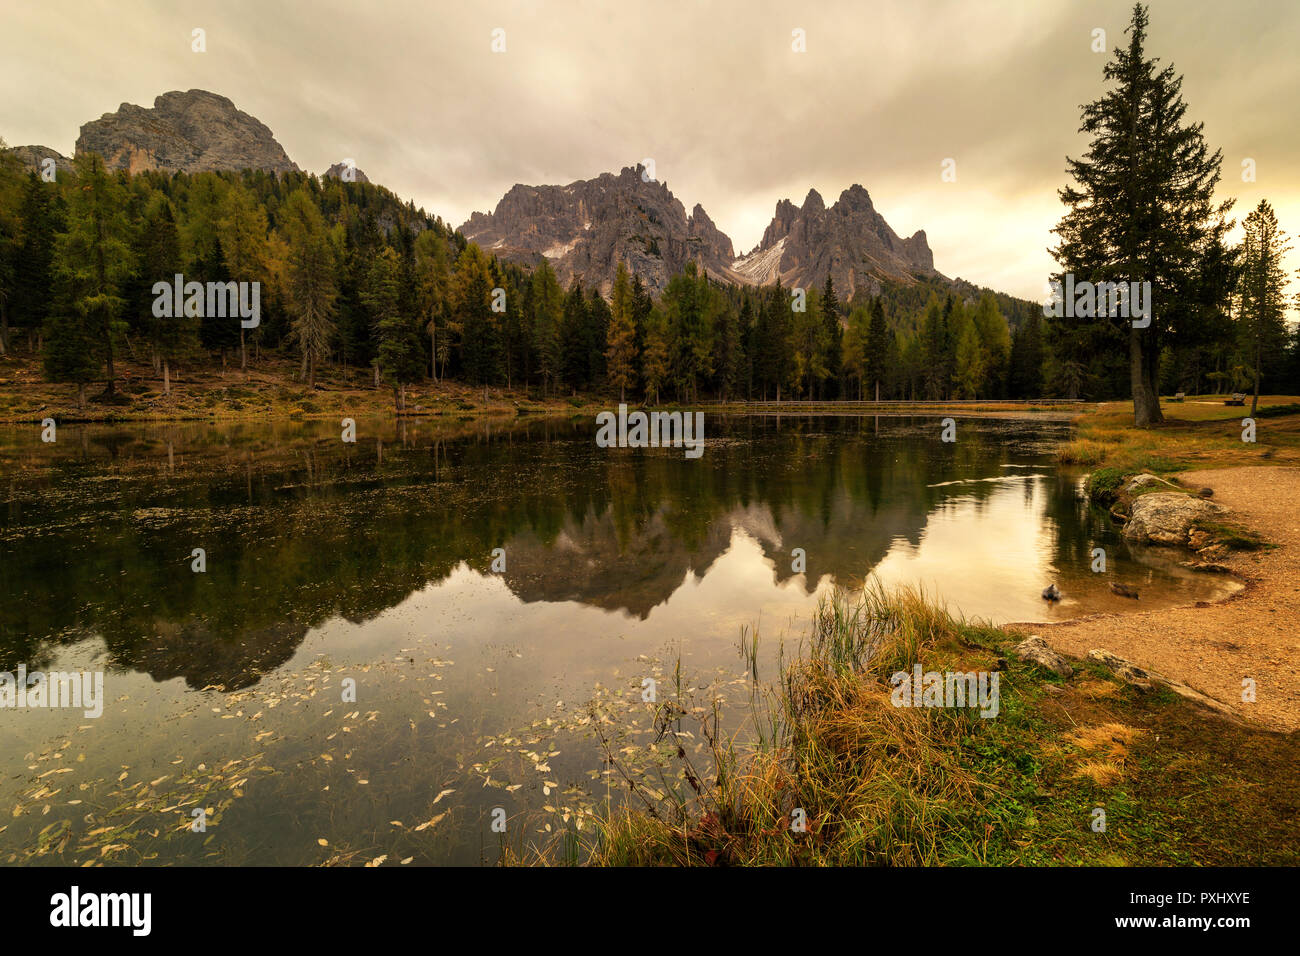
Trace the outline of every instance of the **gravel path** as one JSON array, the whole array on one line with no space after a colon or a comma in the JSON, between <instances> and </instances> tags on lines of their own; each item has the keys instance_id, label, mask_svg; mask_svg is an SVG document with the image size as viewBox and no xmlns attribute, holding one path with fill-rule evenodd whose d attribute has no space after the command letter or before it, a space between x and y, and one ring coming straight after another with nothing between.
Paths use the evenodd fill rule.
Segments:
<instances>
[{"instance_id":1,"label":"gravel path","mask_svg":"<svg viewBox=\"0 0 1300 956\"><path fill-rule=\"evenodd\" d=\"M1279 467L1242 467L1184 473L1179 479L1190 487L1208 486L1214 490L1214 501L1230 509L1227 519L1257 531L1278 548L1255 553L1238 553L1223 561L1247 582L1246 590L1220 604L1169 608L1157 611L1099 615L1073 622L1033 627L1051 645L1063 653L1084 657L1090 649L1104 648L1149 669L1181 681L1226 704L1246 718L1286 732L1300 729L1300 469ZM1256 681L1256 702L1242 702L1242 680L1248 677Z\"/></svg>"}]
</instances>

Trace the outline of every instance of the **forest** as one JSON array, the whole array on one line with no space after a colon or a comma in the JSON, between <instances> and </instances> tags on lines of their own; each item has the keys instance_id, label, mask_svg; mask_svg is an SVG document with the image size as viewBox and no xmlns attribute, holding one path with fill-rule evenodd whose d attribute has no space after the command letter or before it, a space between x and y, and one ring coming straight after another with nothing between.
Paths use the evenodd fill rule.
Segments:
<instances>
[{"instance_id":1,"label":"forest","mask_svg":"<svg viewBox=\"0 0 1300 956\"><path fill-rule=\"evenodd\" d=\"M391 389L396 410L403 411L408 384L446 379L546 396L593 393L648 403L801 399L932 400L1058 397L1097 400L1135 397L1140 425L1157 419L1160 393L1300 392L1300 339L1286 320L1288 279L1280 264L1289 244L1267 200L1249 214L1240 246L1228 243L1230 201L1214 203L1222 156L1209 153L1198 124L1184 123L1179 78L1144 57L1145 11L1138 9L1126 49L1106 69L1117 88L1083 110L1083 130L1094 134L1087 156L1069 161L1074 182L1059 193L1067 210L1056 230L1061 273L1094 280L1156 278L1158 320L1140 332L1111 316L1054 319L1038 304L932 274L875 283L875 292L843 301L829 277L820 288L749 287L716 282L690 261L656 297L621 263L609 289L575 279L565 290L544 258L527 265L500 260L381 186L301 173L112 171L93 153L77 155L72 169L42 176L0 151L0 356L20 348L37 357L48 380L76 386L78 404L127 402L115 387L120 357L148 357L166 395L177 372L200 363L247 370L269 353L294 359L300 381L316 388L323 369L373 369L375 387ZM254 329L223 315L155 316L153 287L178 275L191 283L259 283L261 318ZM1116 123L1134 101L1143 104L1137 125Z\"/></svg>"}]
</instances>

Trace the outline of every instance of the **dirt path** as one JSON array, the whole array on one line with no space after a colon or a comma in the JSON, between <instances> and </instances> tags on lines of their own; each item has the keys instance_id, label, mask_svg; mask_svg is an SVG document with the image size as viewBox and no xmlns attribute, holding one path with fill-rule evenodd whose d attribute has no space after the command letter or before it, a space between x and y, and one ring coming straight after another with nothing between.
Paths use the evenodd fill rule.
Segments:
<instances>
[{"instance_id":1,"label":"dirt path","mask_svg":"<svg viewBox=\"0 0 1300 956\"><path fill-rule=\"evenodd\" d=\"M1288 731L1300 730L1300 469L1277 467L1241 467L1184 473L1180 477L1185 485L1214 489L1214 501L1230 509L1229 518L1256 531L1278 547L1258 553L1239 553L1223 562L1248 581L1247 589L1223 603L1204 607L1186 606L1147 612L1102 615L1055 625L1035 625L1034 630L1061 652L1082 657L1093 648L1103 648L1188 685L1224 703L1245 718ZM1257 682L1256 702L1242 703L1242 680L1249 677Z\"/></svg>"}]
</instances>

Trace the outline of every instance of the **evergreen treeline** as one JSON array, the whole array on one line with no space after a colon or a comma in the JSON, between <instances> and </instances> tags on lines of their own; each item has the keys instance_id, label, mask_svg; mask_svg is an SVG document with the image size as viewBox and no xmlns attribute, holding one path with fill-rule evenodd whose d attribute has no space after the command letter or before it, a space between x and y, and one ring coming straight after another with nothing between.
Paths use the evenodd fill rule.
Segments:
<instances>
[{"instance_id":1,"label":"evergreen treeline","mask_svg":"<svg viewBox=\"0 0 1300 956\"><path fill-rule=\"evenodd\" d=\"M9 160L0 175L0 277L4 348L24 337L52 381L107 385L101 401L114 401L115 363L124 352L149 356L166 391L176 368L199 361L250 366L267 349L295 357L308 384L326 363L374 369L376 383L392 389L400 409L408 383L449 377L472 385L525 387L542 396L598 389L652 402L724 399L985 397L1039 394L1043 386L1033 375L1042 357L1031 303L1017 319L1026 333L1015 337L992 292L964 300L942 281L887 286L880 296L851 305L841 301L830 279L820 289L740 288L713 283L690 262L656 299L622 266L608 296L576 279L565 290L545 260L531 269L498 260L421 211L372 184L266 172L178 174L109 172L98 156L78 156L74 171L48 183ZM180 273L186 282L261 282L261 322L246 331L236 316L154 316L154 285Z\"/></svg>"}]
</instances>

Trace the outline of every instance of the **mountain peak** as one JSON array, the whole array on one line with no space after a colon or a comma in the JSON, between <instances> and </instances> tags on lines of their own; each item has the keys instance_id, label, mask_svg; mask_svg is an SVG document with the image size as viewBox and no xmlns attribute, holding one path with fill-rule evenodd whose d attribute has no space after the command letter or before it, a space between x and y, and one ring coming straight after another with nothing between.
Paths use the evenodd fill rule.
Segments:
<instances>
[{"instance_id":1,"label":"mountain peak","mask_svg":"<svg viewBox=\"0 0 1300 956\"><path fill-rule=\"evenodd\" d=\"M229 98L203 89L166 92L155 98L152 109L124 103L120 108L82 126L76 145L76 153L91 152L100 153L109 169L126 169L133 173L154 169L187 172L256 169L278 172L298 169L264 123L236 108Z\"/></svg>"},{"instance_id":2,"label":"mountain peak","mask_svg":"<svg viewBox=\"0 0 1300 956\"><path fill-rule=\"evenodd\" d=\"M567 185L520 186L510 189L491 213L474 212L460 228L461 233L493 255L531 265L545 258L566 287L575 277L608 293L620 259L656 294L666 288L669 279L689 261L697 260L708 273L725 279L734 254L730 239L720 232L698 203L690 215L662 181L644 179L645 168L640 163Z\"/></svg>"},{"instance_id":3,"label":"mountain peak","mask_svg":"<svg viewBox=\"0 0 1300 956\"><path fill-rule=\"evenodd\" d=\"M859 184L854 184L841 193L836 205L844 204L850 206L860 208L872 208L872 202L868 191Z\"/></svg>"},{"instance_id":4,"label":"mountain peak","mask_svg":"<svg viewBox=\"0 0 1300 956\"><path fill-rule=\"evenodd\" d=\"M323 178L334 178L350 182L370 183L370 181L364 172L355 166L355 163L345 162L339 162L330 166L324 174Z\"/></svg>"},{"instance_id":5,"label":"mountain peak","mask_svg":"<svg viewBox=\"0 0 1300 956\"><path fill-rule=\"evenodd\" d=\"M934 274L933 256L922 230L907 239L900 238L874 208L867 190L858 183L843 191L835 205L829 211L817 189L810 189L801 207L797 210L789 200L781 200L758 248L733 264L733 271L751 281L766 284L778 279L784 284L804 288L822 284L829 275L848 298L861 291L875 292L884 278L910 282L914 273Z\"/></svg>"}]
</instances>

